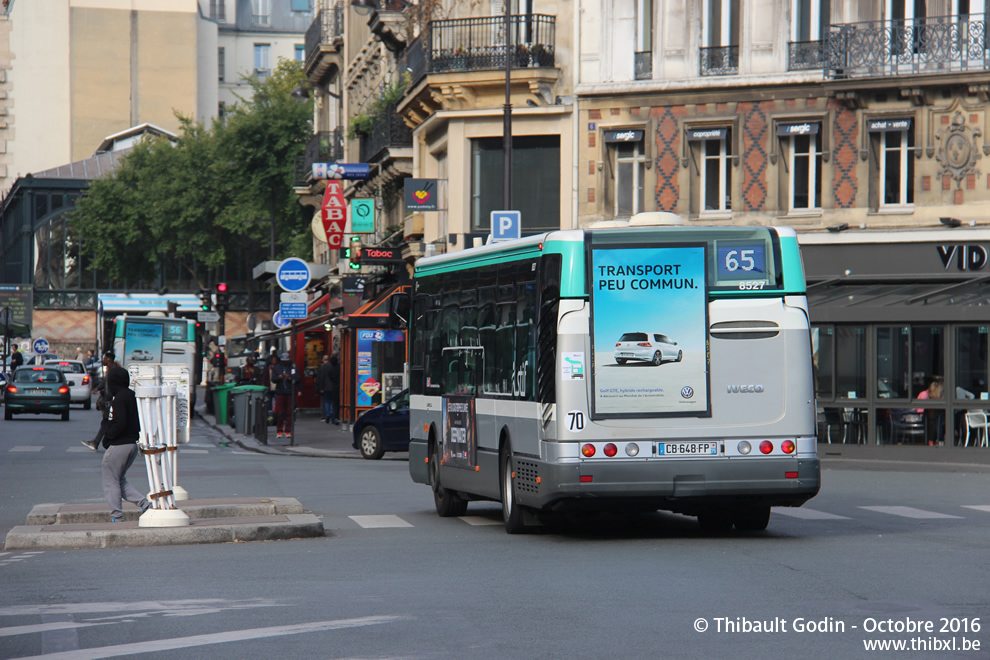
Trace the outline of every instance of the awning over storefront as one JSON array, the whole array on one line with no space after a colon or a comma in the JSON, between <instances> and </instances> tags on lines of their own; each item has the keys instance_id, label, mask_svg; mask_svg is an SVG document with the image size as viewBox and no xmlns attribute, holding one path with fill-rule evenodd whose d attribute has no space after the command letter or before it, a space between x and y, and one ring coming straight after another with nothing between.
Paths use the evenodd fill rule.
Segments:
<instances>
[{"instance_id":1,"label":"awning over storefront","mask_svg":"<svg viewBox=\"0 0 990 660\"><path fill-rule=\"evenodd\" d=\"M808 299L812 323L960 322L990 322L990 276L963 281L927 283L862 283L834 279L808 283Z\"/></svg>"},{"instance_id":2,"label":"awning over storefront","mask_svg":"<svg viewBox=\"0 0 990 660\"><path fill-rule=\"evenodd\" d=\"M395 294L408 294L411 288L410 284L396 284L387 289L372 300L364 304L355 311L345 317L348 327L384 327L388 325L391 308L390 301Z\"/></svg>"}]
</instances>

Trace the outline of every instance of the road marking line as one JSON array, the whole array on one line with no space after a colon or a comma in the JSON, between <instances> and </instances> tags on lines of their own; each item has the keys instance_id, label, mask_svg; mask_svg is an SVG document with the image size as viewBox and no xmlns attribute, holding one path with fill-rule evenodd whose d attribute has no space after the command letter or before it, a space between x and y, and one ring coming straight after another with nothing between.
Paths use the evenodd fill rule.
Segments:
<instances>
[{"instance_id":1,"label":"road marking line","mask_svg":"<svg viewBox=\"0 0 990 660\"><path fill-rule=\"evenodd\" d=\"M143 654L223 643L235 642L298 634L369 626L393 622L404 618L396 616L373 616L358 618L318 622L208 634L185 637L76 650L31 657L49 660L88 660L126 655Z\"/></svg>"},{"instance_id":2,"label":"road marking line","mask_svg":"<svg viewBox=\"0 0 990 660\"><path fill-rule=\"evenodd\" d=\"M396 515L359 515L355 516L347 516L363 528L396 528L413 527L413 525L407 522Z\"/></svg>"},{"instance_id":3,"label":"road marking line","mask_svg":"<svg viewBox=\"0 0 990 660\"><path fill-rule=\"evenodd\" d=\"M805 520L848 520L851 518L804 507L797 508L787 507L773 507L772 513Z\"/></svg>"},{"instance_id":4,"label":"road marking line","mask_svg":"<svg viewBox=\"0 0 990 660\"><path fill-rule=\"evenodd\" d=\"M8 451L13 452L39 452L43 450L43 446L15 446Z\"/></svg>"},{"instance_id":5,"label":"road marking line","mask_svg":"<svg viewBox=\"0 0 990 660\"><path fill-rule=\"evenodd\" d=\"M957 516L927 511L911 507L901 506L860 506L859 508L902 517L916 519L960 519L961 517Z\"/></svg>"},{"instance_id":6,"label":"road marking line","mask_svg":"<svg viewBox=\"0 0 990 660\"><path fill-rule=\"evenodd\" d=\"M0 637L6 637L42 633L54 631L102 625L109 625L109 623L99 622L86 623L72 622L58 622L56 623L47 623L0 628Z\"/></svg>"},{"instance_id":7,"label":"road marking line","mask_svg":"<svg viewBox=\"0 0 990 660\"><path fill-rule=\"evenodd\" d=\"M189 449L183 448L180 450L180 454L209 454L209 451L204 449Z\"/></svg>"},{"instance_id":8,"label":"road marking line","mask_svg":"<svg viewBox=\"0 0 990 660\"><path fill-rule=\"evenodd\" d=\"M498 525L504 524L501 521L479 516L462 516L458 518L471 526Z\"/></svg>"},{"instance_id":9,"label":"road marking line","mask_svg":"<svg viewBox=\"0 0 990 660\"><path fill-rule=\"evenodd\" d=\"M986 512L990 512L990 505L962 505L962 508L967 508Z\"/></svg>"}]
</instances>

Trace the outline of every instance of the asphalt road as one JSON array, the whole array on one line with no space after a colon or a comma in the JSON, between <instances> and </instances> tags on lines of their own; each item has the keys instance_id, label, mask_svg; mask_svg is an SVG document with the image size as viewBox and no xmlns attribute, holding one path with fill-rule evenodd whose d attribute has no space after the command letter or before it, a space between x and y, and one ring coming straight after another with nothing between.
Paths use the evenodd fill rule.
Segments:
<instances>
[{"instance_id":1,"label":"asphalt road","mask_svg":"<svg viewBox=\"0 0 990 660\"><path fill-rule=\"evenodd\" d=\"M330 536L315 540L104 550L0 553L0 657L98 658L131 655L159 658L607 658L838 658L868 657L864 642L920 639L930 651L898 653L898 657L990 657L990 572L990 473L859 471L850 461L825 472L823 493L801 509L775 513L765 534L702 535L694 519L664 513L569 522L526 536L507 536L500 525L500 509L495 503L472 503L464 519L438 519L428 487L411 483L405 463L260 455L221 445L213 431L197 425L192 443L179 451L179 481L194 497L293 496L322 518ZM78 444L98 426L97 412L73 409L70 423L51 417L26 417L0 423L0 534L19 524L37 503L101 501L100 457ZM144 471L138 463L130 471L131 482L143 489ZM825 631L795 630L812 622ZM980 650L961 650L978 641Z\"/></svg>"}]
</instances>

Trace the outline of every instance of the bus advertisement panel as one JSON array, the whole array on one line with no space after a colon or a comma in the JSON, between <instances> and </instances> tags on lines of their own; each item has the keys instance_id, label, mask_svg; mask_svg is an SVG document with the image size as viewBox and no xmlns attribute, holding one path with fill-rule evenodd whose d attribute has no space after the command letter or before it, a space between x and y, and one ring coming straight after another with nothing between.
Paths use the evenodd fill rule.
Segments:
<instances>
[{"instance_id":1,"label":"bus advertisement panel","mask_svg":"<svg viewBox=\"0 0 990 660\"><path fill-rule=\"evenodd\" d=\"M708 300L706 249L704 244L656 247L609 246L592 248L590 278L594 359L592 372L593 418L600 419L610 417L710 416L709 393Z\"/></svg>"},{"instance_id":2,"label":"bus advertisement panel","mask_svg":"<svg viewBox=\"0 0 990 660\"><path fill-rule=\"evenodd\" d=\"M128 322L125 327L125 342L126 350L122 357L124 367L134 362L139 363L162 363L163 324L159 323L144 323Z\"/></svg>"}]
</instances>

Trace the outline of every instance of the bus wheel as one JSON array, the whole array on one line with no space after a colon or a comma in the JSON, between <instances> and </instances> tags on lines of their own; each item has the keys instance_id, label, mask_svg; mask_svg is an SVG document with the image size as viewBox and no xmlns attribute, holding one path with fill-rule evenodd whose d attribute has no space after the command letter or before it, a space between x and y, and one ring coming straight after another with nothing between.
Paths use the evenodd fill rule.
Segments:
<instances>
[{"instance_id":1,"label":"bus wheel","mask_svg":"<svg viewBox=\"0 0 990 660\"><path fill-rule=\"evenodd\" d=\"M769 507L756 507L756 508L737 510L735 517L735 527L740 531L765 531L768 525L771 511Z\"/></svg>"},{"instance_id":2,"label":"bus wheel","mask_svg":"<svg viewBox=\"0 0 990 660\"><path fill-rule=\"evenodd\" d=\"M662 362L662 355L660 351L656 351L654 355L652 360L652 364L655 366L659 366Z\"/></svg>"},{"instance_id":3,"label":"bus wheel","mask_svg":"<svg viewBox=\"0 0 990 660\"><path fill-rule=\"evenodd\" d=\"M724 533L730 531L734 522L732 516L723 511L717 510L711 510L698 513L698 519L699 525L702 531L710 533Z\"/></svg>"},{"instance_id":4,"label":"bus wheel","mask_svg":"<svg viewBox=\"0 0 990 660\"><path fill-rule=\"evenodd\" d=\"M439 453L435 441L432 446L429 465L431 486L433 490L436 511L440 517L456 517L464 515L467 509L467 501L461 498L451 491L442 487L440 483L439 469L440 465Z\"/></svg>"},{"instance_id":5,"label":"bus wheel","mask_svg":"<svg viewBox=\"0 0 990 660\"><path fill-rule=\"evenodd\" d=\"M518 534L526 531L523 521L523 509L514 496L513 479L514 463L512 456L511 444L507 441L503 448L500 463L501 467L500 474L502 508L506 532L510 534Z\"/></svg>"}]
</instances>

